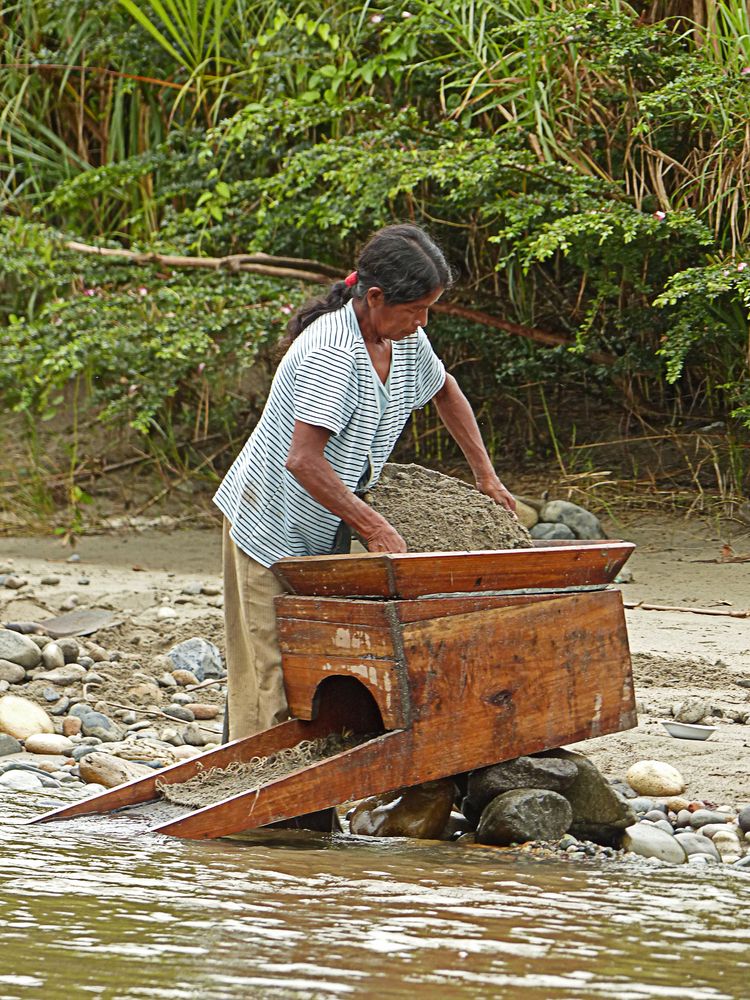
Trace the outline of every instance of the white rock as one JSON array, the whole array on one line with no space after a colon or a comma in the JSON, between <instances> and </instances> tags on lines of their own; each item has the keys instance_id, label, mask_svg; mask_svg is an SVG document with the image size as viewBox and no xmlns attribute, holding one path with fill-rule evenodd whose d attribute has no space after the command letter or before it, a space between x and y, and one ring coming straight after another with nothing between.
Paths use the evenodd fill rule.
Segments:
<instances>
[{"instance_id":1,"label":"white rock","mask_svg":"<svg viewBox=\"0 0 750 1000\"><path fill-rule=\"evenodd\" d=\"M70 755L75 745L68 737L55 734L42 733L30 736L25 741L24 748L28 753L43 754L49 754Z\"/></svg>"},{"instance_id":2,"label":"white rock","mask_svg":"<svg viewBox=\"0 0 750 1000\"><path fill-rule=\"evenodd\" d=\"M55 642L50 642L41 650L42 661L47 670L53 670L57 668L61 668L65 665L65 661L63 652L59 645Z\"/></svg>"},{"instance_id":3,"label":"white rock","mask_svg":"<svg viewBox=\"0 0 750 1000\"><path fill-rule=\"evenodd\" d=\"M54 725L49 715L40 707L28 699L13 695L6 695L0 698L0 731L21 740L40 733L54 733Z\"/></svg>"},{"instance_id":4,"label":"white rock","mask_svg":"<svg viewBox=\"0 0 750 1000\"><path fill-rule=\"evenodd\" d=\"M158 608L156 615L157 620L169 620L177 618L177 612L173 608L166 606Z\"/></svg>"},{"instance_id":5,"label":"white rock","mask_svg":"<svg viewBox=\"0 0 750 1000\"><path fill-rule=\"evenodd\" d=\"M624 831L622 845L624 850L633 852L647 858L652 858L669 863L680 864L687 862L687 855L678 838L659 829L654 826L643 823L638 823L629 827Z\"/></svg>"},{"instance_id":6,"label":"white rock","mask_svg":"<svg viewBox=\"0 0 750 1000\"><path fill-rule=\"evenodd\" d=\"M685 789L687 783L679 771L671 765L663 762L652 760L646 760L638 762L630 767L626 774L626 781L639 795L648 796L669 796L680 795Z\"/></svg>"},{"instance_id":7,"label":"white rock","mask_svg":"<svg viewBox=\"0 0 750 1000\"><path fill-rule=\"evenodd\" d=\"M0 775L0 784L11 789L28 791L43 789L43 784L39 777L28 771L20 770L11 770Z\"/></svg>"}]
</instances>

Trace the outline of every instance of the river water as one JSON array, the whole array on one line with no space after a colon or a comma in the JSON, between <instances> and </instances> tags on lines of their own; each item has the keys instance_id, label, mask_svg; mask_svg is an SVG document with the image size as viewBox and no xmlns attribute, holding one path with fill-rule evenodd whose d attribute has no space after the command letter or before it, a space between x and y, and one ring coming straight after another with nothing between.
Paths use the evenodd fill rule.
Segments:
<instances>
[{"instance_id":1,"label":"river water","mask_svg":"<svg viewBox=\"0 0 750 1000\"><path fill-rule=\"evenodd\" d=\"M692 1000L743 1000L750 995L750 875L719 868L665 867L626 861L581 863L521 858L506 852L441 845L268 831L246 840L186 841L150 834L143 821L124 816L93 817L32 826L26 820L67 800L59 795L3 791L0 819L0 996L5 1000L52 1000L92 996L117 1000L227 1000L231 998L518 998L522 1000L572 1000L688 997Z\"/></svg>"}]
</instances>

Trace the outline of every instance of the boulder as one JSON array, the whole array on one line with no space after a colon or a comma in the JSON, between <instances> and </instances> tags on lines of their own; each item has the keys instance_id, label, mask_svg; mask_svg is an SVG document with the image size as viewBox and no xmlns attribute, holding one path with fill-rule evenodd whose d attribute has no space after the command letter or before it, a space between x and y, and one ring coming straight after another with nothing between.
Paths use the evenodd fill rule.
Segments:
<instances>
[{"instance_id":1,"label":"boulder","mask_svg":"<svg viewBox=\"0 0 750 1000\"><path fill-rule=\"evenodd\" d=\"M629 784L639 795L658 796L669 796L680 795L685 789L687 783L679 771L671 765L655 760L644 760L632 765L626 773L626 779Z\"/></svg>"},{"instance_id":2,"label":"boulder","mask_svg":"<svg viewBox=\"0 0 750 1000\"><path fill-rule=\"evenodd\" d=\"M394 791L366 799L356 806L350 818L350 829L353 834L384 837L408 837L420 839L438 839L445 828L451 813L455 794L455 784L450 780L444 779Z\"/></svg>"},{"instance_id":3,"label":"boulder","mask_svg":"<svg viewBox=\"0 0 750 1000\"><path fill-rule=\"evenodd\" d=\"M680 842L682 838L671 835L647 823L640 822L628 827L623 833L622 844L623 849L647 858L652 857L662 861L674 864L687 863L687 852Z\"/></svg>"},{"instance_id":4,"label":"boulder","mask_svg":"<svg viewBox=\"0 0 750 1000\"><path fill-rule=\"evenodd\" d=\"M465 815L474 822L478 821L480 815L489 802L499 795L510 790L536 788L560 792L572 784L578 774L576 765L571 761L553 758L523 756L471 772L468 778L467 793L462 806Z\"/></svg>"},{"instance_id":5,"label":"boulder","mask_svg":"<svg viewBox=\"0 0 750 1000\"><path fill-rule=\"evenodd\" d=\"M540 522L563 524L570 528L577 539L603 539L607 537L598 519L591 513L578 505L567 501L556 500L546 503L539 513Z\"/></svg>"},{"instance_id":6,"label":"boulder","mask_svg":"<svg viewBox=\"0 0 750 1000\"><path fill-rule=\"evenodd\" d=\"M9 661L28 669L34 669L41 661L41 651L38 645L28 637L12 630L0 628L0 659Z\"/></svg>"},{"instance_id":7,"label":"boulder","mask_svg":"<svg viewBox=\"0 0 750 1000\"><path fill-rule=\"evenodd\" d=\"M570 832L579 839L590 840L604 846L618 846L624 829L636 821L635 813L628 803L618 795L592 762L582 754L564 749L554 749L536 755L542 757L552 757L573 762L577 768L577 775L573 782L561 792L569 801L573 810L573 816Z\"/></svg>"},{"instance_id":8,"label":"boulder","mask_svg":"<svg viewBox=\"0 0 750 1000\"><path fill-rule=\"evenodd\" d=\"M5 681L9 684L20 684L25 680L26 674L25 668L19 664L6 660L0 659L0 681Z\"/></svg>"},{"instance_id":9,"label":"boulder","mask_svg":"<svg viewBox=\"0 0 750 1000\"><path fill-rule=\"evenodd\" d=\"M6 695L0 698L0 732L21 740L38 733L54 733L54 725L48 714L40 707L28 699L12 695Z\"/></svg>"},{"instance_id":10,"label":"boulder","mask_svg":"<svg viewBox=\"0 0 750 1000\"><path fill-rule=\"evenodd\" d=\"M45 733L41 733L27 737L25 741L24 749L30 753L41 754L49 754L70 755L74 747L73 742L65 736L61 735Z\"/></svg>"},{"instance_id":11,"label":"boulder","mask_svg":"<svg viewBox=\"0 0 750 1000\"><path fill-rule=\"evenodd\" d=\"M713 858L715 861L720 862L721 858L719 851L708 837L690 832L682 832L677 835L678 841L688 856L698 854L702 854Z\"/></svg>"},{"instance_id":12,"label":"boulder","mask_svg":"<svg viewBox=\"0 0 750 1000\"><path fill-rule=\"evenodd\" d=\"M691 724L697 724L702 722L710 713L711 709L710 702L700 697L693 696L685 699L679 706L674 715L675 720L681 722Z\"/></svg>"},{"instance_id":13,"label":"boulder","mask_svg":"<svg viewBox=\"0 0 750 1000\"><path fill-rule=\"evenodd\" d=\"M546 539L559 539L572 540L576 538L574 532L567 526L563 524L555 524L540 522L530 529L530 534L532 538L541 540Z\"/></svg>"},{"instance_id":14,"label":"boulder","mask_svg":"<svg viewBox=\"0 0 750 1000\"><path fill-rule=\"evenodd\" d=\"M567 832L573 818L573 810L567 799L557 792L544 789L533 788L529 789L516 789L502 793L491 801L482 813L476 837L478 843L502 846L532 840L557 840Z\"/></svg>"}]
</instances>

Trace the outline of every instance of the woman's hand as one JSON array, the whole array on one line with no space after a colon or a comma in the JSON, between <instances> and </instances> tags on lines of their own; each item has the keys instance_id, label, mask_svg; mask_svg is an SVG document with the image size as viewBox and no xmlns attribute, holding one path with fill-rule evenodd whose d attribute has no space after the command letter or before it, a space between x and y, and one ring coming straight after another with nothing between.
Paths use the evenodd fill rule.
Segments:
<instances>
[{"instance_id":1,"label":"woman's hand","mask_svg":"<svg viewBox=\"0 0 750 1000\"><path fill-rule=\"evenodd\" d=\"M493 500L497 503L502 506L515 516L516 506L516 500L499 479L495 473L476 478L476 486L479 491Z\"/></svg>"},{"instance_id":2,"label":"woman's hand","mask_svg":"<svg viewBox=\"0 0 750 1000\"><path fill-rule=\"evenodd\" d=\"M403 553L407 551L406 542L396 529L384 518L380 517L380 523L374 525L372 530L361 536L369 552L396 553Z\"/></svg>"}]
</instances>

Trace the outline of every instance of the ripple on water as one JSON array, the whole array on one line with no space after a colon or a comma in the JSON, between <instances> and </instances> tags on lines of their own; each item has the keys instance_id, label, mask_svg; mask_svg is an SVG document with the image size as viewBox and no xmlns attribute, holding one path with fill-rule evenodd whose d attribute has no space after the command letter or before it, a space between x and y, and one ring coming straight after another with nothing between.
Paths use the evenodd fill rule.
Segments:
<instances>
[{"instance_id":1,"label":"ripple on water","mask_svg":"<svg viewBox=\"0 0 750 1000\"><path fill-rule=\"evenodd\" d=\"M149 834L144 822L125 816L94 817L38 826L24 823L50 806L49 797L17 792L4 802L0 834L0 910L6 917L0 959L0 995L7 999L91 994L127 1000L226 1000L256 996L274 998L345 997L375 994L385 997L517 997L527 1000L643 999L688 993L693 1000L733 1000L746 995L750 978L749 877L719 868L664 868L641 863L585 864L521 859L499 852L403 842L325 838L291 832L265 832L245 841L190 842Z\"/></svg>"}]
</instances>

